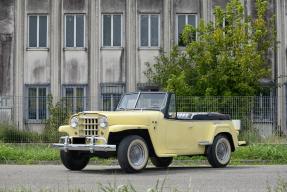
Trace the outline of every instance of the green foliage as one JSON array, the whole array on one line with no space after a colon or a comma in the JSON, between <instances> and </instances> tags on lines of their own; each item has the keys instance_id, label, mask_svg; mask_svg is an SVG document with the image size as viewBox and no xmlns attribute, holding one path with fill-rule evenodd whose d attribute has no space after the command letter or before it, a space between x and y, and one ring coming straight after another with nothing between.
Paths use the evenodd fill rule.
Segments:
<instances>
[{"instance_id":1,"label":"green foliage","mask_svg":"<svg viewBox=\"0 0 287 192\"><path fill-rule=\"evenodd\" d=\"M19 130L14 126L7 123L4 123L0 124L0 141L6 143L30 143L57 142L59 138L60 135L58 131L58 127L63 124L67 124L69 119L69 113L66 109L63 104L64 104L62 100L53 105L53 99L50 95L48 98L48 103L49 117L46 121L45 128L43 133L31 132L32 131Z\"/></svg>"},{"instance_id":2,"label":"green foliage","mask_svg":"<svg viewBox=\"0 0 287 192\"><path fill-rule=\"evenodd\" d=\"M267 9L267 0L256 0L257 17L253 18L244 16L244 7L239 0L231 0L227 5L225 10L219 7L215 7L215 22L206 23L202 20L196 29L190 25L186 25L184 31L181 36L186 46L184 51L175 46L170 53L156 57L155 65L147 64L148 70L144 73L150 81L159 85L166 90L175 92L180 95L213 96L246 96L255 95L258 93L260 86L259 80L263 78L270 78L270 73L269 64L267 58L267 53L273 48L275 40L274 19L266 19L265 16ZM193 41L194 30L196 32L197 40Z\"/></svg>"},{"instance_id":3,"label":"green foliage","mask_svg":"<svg viewBox=\"0 0 287 192\"><path fill-rule=\"evenodd\" d=\"M7 163L26 164L30 164L37 163L40 161L46 161L59 160L59 151L50 147L49 145L45 144L6 144L0 143L0 163Z\"/></svg>"},{"instance_id":4,"label":"green foliage","mask_svg":"<svg viewBox=\"0 0 287 192\"><path fill-rule=\"evenodd\" d=\"M33 132L25 131L21 130L17 130L13 125L5 124L0 124L0 141L6 143L38 143L43 141L41 135L41 134Z\"/></svg>"},{"instance_id":5,"label":"green foliage","mask_svg":"<svg viewBox=\"0 0 287 192\"><path fill-rule=\"evenodd\" d=\"M265 163L267 163L263 161L269 161L270 163L285 164L286 164L287 160L287 151L286 144L277 145L259 144L254 144L247 146L238 148L232 155L232 161L249 160L254 160L261 161Z\"/></svg>"},{"instance_id":6,"label":"green foliage","mask_svg":"<svg viewBox=\"0 0 287 192\"><path fill-rule=\"evenodd\" d=\"M47 144L10 144L0 143L0 163L30 164L38 163L41 161L60 161L59 153L58 149L53 148ZM248 164L245 160L252 162L254 159L256 164L287 164L287 149L286 144L254 144L247 146L237 148L235 152L232 155L232 164L238 164L238 162L243 161L241 164ZM202 156L189 157L185 156L180 156L175 158L174 164L179 164L188 165L195 162L186 162L192 160L206 160L206 158ZM91 163L95 162L94 163L98 165L110 165L115 163L117 161L114 159L101 159L95 157L91 159ZM286 143L286 137L285 140Z\"/></svg>"},{"instance_id":7,"label":"green foliage","mask_svg":"<svg viewBox=\"0 0 287 192\"><path fill-rule=\"evenodd\" d=\"M59 133L58 130L59 126L63 125L64 124L68 124L70 115L69 111L66 108L64 104L64 100L62 99L55 104L53 104L53 98L50 94L48 97L48 105L49 117L46 121L45 129L44 130L44 134L49 140L54 142L58 141L59 137Z\"/></svg>"}]
</instances>

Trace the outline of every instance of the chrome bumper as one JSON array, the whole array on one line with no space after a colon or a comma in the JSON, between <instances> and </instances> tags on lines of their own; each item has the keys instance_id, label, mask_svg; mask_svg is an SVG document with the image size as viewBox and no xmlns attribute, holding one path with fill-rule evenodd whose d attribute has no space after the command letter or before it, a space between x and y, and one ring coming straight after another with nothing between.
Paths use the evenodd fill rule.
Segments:
<instances>
[{"instance_id":1,"label":"chrome bumper","mask_svg":"<svg viewBox=\"0 0 287 192\"><path fill-rule=\"evenodd\" d=\"M54 143L52 146L55 148L66 151L66 152L70 150L83 151L89 151L92 153L96 152L97 151L105 151L103 152L112 151L116 151L116 145L108 145L106 139L102 137L86 137L86 140L90 142L87 144L71 144L70 141L71 138L67 137L69 136L65 136L60 138L60 142L58 143ZM95 143L99 140L105 141L104 142L104 144L97 144Z\"/></svg>"}]
</instances>

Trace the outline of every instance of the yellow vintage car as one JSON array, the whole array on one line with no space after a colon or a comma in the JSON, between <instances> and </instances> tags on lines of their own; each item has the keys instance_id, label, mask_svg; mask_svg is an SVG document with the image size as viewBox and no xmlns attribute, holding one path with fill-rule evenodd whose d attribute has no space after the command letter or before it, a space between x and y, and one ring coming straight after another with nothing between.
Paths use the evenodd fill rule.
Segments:
<instances>
[{"instance_id":1,"label":"yellow vintage car","mask_svg":"<svg viewBox=\"0 0 287 192\"><path fill-rule=\"evenodd\" d=\"M129 173L142 171L146 166L149 158L155 167L161 167L166 168L172 163L173 157L184 155L192 156L195 155L205 155L212 167L218 168L227 166L231 158L231 154L239 145L245 143L237 141L240 128L232 121L228 115L217 113L205 113L177 112L176 102L176 98L175 94L163 92L136 92L134 93L128 93L123 96L116 110L112 112L96 111L85 111L73 115L70 120L70 125L59 126L59 131L67 133L68 136L61 137L60 142L52 145L60 150L61 159L65 167L71 170L81 170L88 164L90 157L95 156L106 158L113 156L117 157L119 164L124 171Z\"/></svg>"}]
</instances>

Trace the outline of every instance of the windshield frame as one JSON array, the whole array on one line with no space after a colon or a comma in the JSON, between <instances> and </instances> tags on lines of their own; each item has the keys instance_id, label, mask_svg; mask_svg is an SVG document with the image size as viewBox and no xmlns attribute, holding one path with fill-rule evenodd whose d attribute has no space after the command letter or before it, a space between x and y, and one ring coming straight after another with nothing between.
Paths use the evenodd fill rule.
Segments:
<instances>
[{"instance_id":1,"label":"windshield frame","mask_svg":"<svg viewBox=\"0 0 287 192\"><path fill-rule=\"evenodd\" d=\"M124 95L122 97L116 109L116 111L120 111L137 110L147 110L160 111L164 111L164 110L166 107L168 97L168 93L166 92L130 92L132 93L127 93ZM136 107L138 104L140 97L143 94L163 94L164 96L163 100L160 107L158 108L138 108ZM133 107L129 108L121 108L120 105L122 103L123 99L126 95L137 95L136 101Z\"/></svg>"}]
</instances>

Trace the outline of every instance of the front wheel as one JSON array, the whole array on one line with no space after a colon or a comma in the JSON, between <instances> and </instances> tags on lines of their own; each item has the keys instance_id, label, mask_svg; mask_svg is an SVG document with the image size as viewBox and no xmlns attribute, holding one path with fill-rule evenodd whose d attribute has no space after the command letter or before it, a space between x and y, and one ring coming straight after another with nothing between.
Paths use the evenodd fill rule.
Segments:
<instances>
[{"instance_id":1,"label":"front wheel","mask_svg":"<svg viewBox=\"0 0 287 192\"><path fill-rule=\"evenodd\" d=\"M152 163L155 167L163 168L167 168L172 162L173 158L171 157L152 157L150 158Z\"/></svg>"},{"instance_id":2,"label":"front wheel","mask_svg":"<svg viewBox=\"0 0 287 192\"><path fill-rule=\"evenodd\" d=\"M121 141L118 148L117 155L119 164L124 171L128 173L131 173L140 171L146 167L148 160L149 154L147 145L145 141L142 137L135 135L130 135L132 136L128 136Z\"/></svg>"},{"instance_id":3,"label":"front wheel","mask_svg":"<svg viewBox=\"0 0 287 192\"><path fill-rule=\"evenodd\" d=\"M66 151L62 150L60 151L60 155L63 165L67 168L74 171L78 170L82 170L88 163L90 158L89 154L84 152L78 151L70 151L64 152Z\"/></svg>"},{"instance_id":4,"label":"front wheel","mask_svg":"<svg viewBox=\"0 0 287 192\"><path fill-rule=\"evenodd\" d=\"M212 145L208 146L207 151L207 157L208 161L211 165L211 166L215 168L226 167L230 160L231 156L231 147L230 143L228 139L225 135L219 135L215 137L215 138Z\"/></svg>"}]
</instances>

